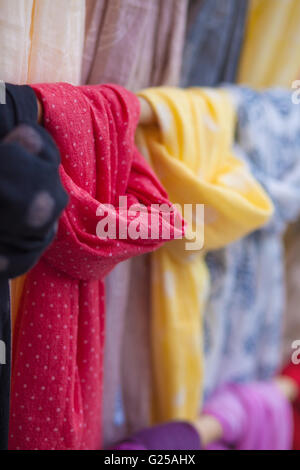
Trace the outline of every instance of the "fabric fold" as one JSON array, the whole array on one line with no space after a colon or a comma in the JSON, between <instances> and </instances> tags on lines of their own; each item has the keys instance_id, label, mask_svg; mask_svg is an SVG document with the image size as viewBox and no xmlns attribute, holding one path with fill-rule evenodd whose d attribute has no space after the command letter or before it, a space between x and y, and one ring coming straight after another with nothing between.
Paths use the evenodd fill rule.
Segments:
<instances>
[{"instance_id":1,"label":"fabric fold","mask_svg":"<svg viewBox=\"0 0 300 470\"><path fill-rule=\"evenodd\" d=\"M243 236L267 222L273 212L272 204L262 188L251 175L247 168L235 155L232 148L235 128L235 113L233 104L227 92L204 89L181 90L174 88L162 87L143 91L139 95L148 101L156 114L158 126L138 127L137 142L140 149L149 161L168 192L171 202L179 204L183 208L185 204L194 204L192 210L183 213L187 223L186 238L172 242L152 255L151 264L152 279L151 308L151 342L153 373L153 402L152 417L154 422L180 419L195 420L201 397L203 379L202 362L202 316L209 289L209 277L201 249L210 250L223 246ZM201 210L197 213L196 204L204 205L204 219ZM186 249L186 242L197 241L191 249Z\"/></svg>"},{"instance_id":2,"label":"fabric fold","mask_svg":"<svg viewBox=\"0 0 300 470\"><path fill-rule=\"evenodd\" d=\"M78 84L80 80L82 51L84 38L85 0L41 0L25 0L21 2L17 0L10 1L0 0L0 42L2 50L0 61L1 79L19 84L48 81L66 81Z\"/></svg>"},{"instance_id":3,"label":"fabric fold","mask_svg":"<svg viewBox=\"0 0 300 470\"><path fill-rule=\"evenodd\" d=\"M274 86L279 86L290 88L293 81L298 78L300 66L299 48L300 36L299 24L300 18L300 3L296 0L283 1L281 0L250 0L245 36L239 67L238 76L238 82L255 88L268 88Z\"/></svg>"},{"instance_id":4,"label":"fabric fold","mask_svg":"<svg viewBox=\"0 0 300 470\"><path fill-rule=\"evenodd\" d=\"M113 450L200 450L201 448L200 436L193 425L187 422L174 421L172 422L144 429L136 433L118 444Z\"/></svg>"},{"instance_id":5,"label":"fabric fold","mask_svg":"<svg viewBox=\"0 0 300 470\"><path fill-rule=\"evenodd\" d=\"M213 86L225 82L235 82L239 63L240 55L243 44L244 35L248 6L248 0L191 0L188 13L186 42L184 50L184 57L183 61L181 82L183 86Z\"/></svg>"},{"instance_id":6,"label":"fabric fold","mask_svg":"<svg viewBox=\"0 0 300 470\"><path fill-rule=\"evenodd\" d=\"M179 81L184 43L188 0L87 0L86 5L86 19L85 38L82 69L82 84L115 83L134 91L146 87L162 85L178 85ZM145 297L149 298L148 265L145 256L124 262L110 273L105 280L107 290L106 303L107 318L104 369L103 411L104 445L109 446L136 430L149 424L144 411L148 405L147 397L143 398L137 390L147 393L148 383L143 371L150 367L147 361L147 340L149 305ZM122 396L130 413L125 416L120 410L122 406ZM122 289L111 297L115 285L122 285ZM144 293L145 301L136 300L140 292ZM148 280L142 275L146 270ZM137 405L140 411L136 412Z\"/></svg>"},{"instance_id":7,"label":"fabric fold","mask_svg":"<svg viewBox=\"0 0 300 470\"><path fill-rule=\"evenodd\" d=\"M60 149L62 160L60 171L63 184L70 197L69 205L61 217L57 237L45 255L27 276L15 326L12 395L12 404L10 449L96 449L101 447L101 408L105 311L104 306L105 296L103 278L116 264L128 258L157 248L163 241L182 236L183 230L182 221L176 211L170 219L164 218L163 213L152 208L152 204L171 205L164 190L134 145L135 130L139 116L139 104L136 97L124 89L112 85L77 87L67 84L34 85L34 90L43 104L45 125ZM117 229L125 226L127 237L110 235L98 230L100 221L106 224L115 219ZM150 218L154 210L160 230L150 239ZM129 237L127 233L132 226L138 232L138 226L149 238ZM136 226L136 206L143 204L146 209L141 211ZM119 196L127 197L128 206L120 204Z\"/></svg>"},{"instance_id":8,"label":"fabric fold","mask_svg":"<svg viewBox=\"0 0 300 470\"><path fill-rule=\"evenodd\" d=\"M82 72L82 82L91 84L111 82L124 86L134 92L144 87L165 84L176 85L179 80L184 42L185 28L188 0L153 0L149 1L141 0L88 0L87 5L86 30Z\"/></svg>"},{"instance_id":9,"label":"fabric fold","mask_svg":"<svg viewBox=\"0 0 300 470\"><path fill-rule=\"evenodd\" d=\"M280 369L280 360L285 293L283 246L283 235L288 224L296 219L300 211L300 196L299 192L300 176L300 108L292 103L290 91L278 88L260 92L244 87L230 85L227 89L231 96L237 112L237 121L235 150L264 188L274 205L274 212L268 224L253 233L223 249L207 254L206 258L212 281L212 287L205 314L205 393L207 398L219 386L226 383L270 379Z\"/></svg>"},{"instance_id":10,"label":"fabric fold","mask_svg":"<svg viewBox=\"0 0 300 470\"><path fill-rule=\"evenodd\" d=\"M10 92L10 98L5 106L9 107L6 112L10 119L1 119L1 131L0 156L0 212L1 216L0 239L0 348L1 355L0 368L0 448L6 451L8 442L10 402L11 348L11 324L8 279L18 276L31 268L38 260L55 236L57 219L67 203L67 197L61 185L58 173L59 160L59 153L53 141L44 129L34 123L36 116L36 99L30 87L23 87L17 92L14 86L9 86ZM13 101L17 96L21 98L22 106L18 108L19 100ZM27 108L27 115L22 113ZM23 119L27 124L21 123ZM32 118L32 124L28 123Z\"/></svg>"},{"instance_id":11,"label":"fabric fold","mask_svg":"<svg viewBox=\"0 0 300 470\"><path fill-rule=\"evenodd\" d=\"M230 384L217 390L204 407L203 413L213 416L221 423L223 430L223 437L221 441L208 446L206 450L224 450L228 449L237 450L290 450L292 441L292 417L291 406L287 399L282 394L274 383L270 382L254 382L246 385L234 384Z\"/></svg>"}]
</instances>

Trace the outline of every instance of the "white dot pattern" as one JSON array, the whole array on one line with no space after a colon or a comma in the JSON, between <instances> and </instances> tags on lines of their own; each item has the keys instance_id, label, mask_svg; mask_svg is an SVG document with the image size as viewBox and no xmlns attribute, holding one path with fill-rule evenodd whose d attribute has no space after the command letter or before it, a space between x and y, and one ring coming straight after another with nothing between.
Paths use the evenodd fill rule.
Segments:
<instances>
[{"instance_id":1,"label":"white dot pattern","mask_svg":"<svg viewBox=\"0 0 300 470\"><path fill-rule=\"evenodd\" d=\"M14 337L15 358L11 405L11 435L9 447L13 449L98 449L101 437L101 407L103 366L104 324L104 304L105 298L103 278L116 264L130 257L150 251L159 246L162 240L99 240L96 234L96 226L99 218L96 214L100 202L113 204L112 212L119 218L118 195L128 195L128 205L139 202L146 204L170 204L164 191L134 145L134 136L139 114L139 106L137 98L129 92L114 86L97 86L80 88L67 84L46 84L35 86L44 100L45 126L59 146L62 162L60 173L63 184L69 195L69 205L61 217L56 237L46 254L26 277L26 287L19 310L15 330L23 333ZM45 220L45 208L50 199L44 195L39 201L39 210L29 220L33 224L38 224ZM148 212L144 222L148 224Z\"/></svg>"}]
</instances>

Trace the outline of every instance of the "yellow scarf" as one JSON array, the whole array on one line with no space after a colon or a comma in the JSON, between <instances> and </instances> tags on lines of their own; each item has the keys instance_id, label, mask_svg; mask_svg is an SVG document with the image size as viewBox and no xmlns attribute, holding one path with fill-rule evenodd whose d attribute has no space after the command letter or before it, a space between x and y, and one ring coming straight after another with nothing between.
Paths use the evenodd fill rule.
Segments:
<instances>
[{"instance_id":1,"label":"yellow scarf","mask_svg":"<svg viewBox=\"0 0 300 470\"><path fill-rule=\"evenodd\" d=\"M263 225L272 214L272 204L262 188L251 175L245 165L238 160L232 150L235 125L235 111L227 92L196 88L187 90L162 87L143 91L139 95L149 102L156 115L159 126L140 126L137 133L137 142L142 152L149 160L154 170L167 190L171 201L180 204L204 204L205 227L200 219L195 221L195 210L185 216L188 226L187 233L194 231L200 239L204 230L204 250L218 249ZM151 273L152 277L151 292L151 341L153 368L153 400L152 413L153 423L174 419L195 419L201 398L203 369L202 360L202 315L209 288L209 275L204 260L203 250L186 251L186 239L169 243L151 255Z\"/></svg>"},{"instance_id":2,"label":"yellow scarf","mask_svg":"<svg viewBox=\"0 0 300 470\"><path fill-rule=\"evenodd\" d=\"M248 20L239 70L238 82L257 88L276 86L291 87L292 81L300 78L300 0L251 0L248 16Z\"/></svg>"}]
</instances>

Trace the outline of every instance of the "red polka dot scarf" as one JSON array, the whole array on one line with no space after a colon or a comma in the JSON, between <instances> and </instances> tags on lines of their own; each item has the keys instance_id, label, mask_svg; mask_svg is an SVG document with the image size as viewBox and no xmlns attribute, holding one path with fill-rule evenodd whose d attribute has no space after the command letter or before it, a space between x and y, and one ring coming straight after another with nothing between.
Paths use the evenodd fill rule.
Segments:
<instances>
[{"instance_id":1,"label":"red polka dot scarf","mask_svg":"<svg viewBox=\"0 0 300 470\"><path fill-rule=\"evenodd\" d=\"M158 248L165 241L182 235L182 220L174 215L168 219L149 205L165 203L170 206L166 193L135 146L134 138L139 116L139 102L134 95L118 86L110 85L77 87L67 84L41 84L33 87L44 107L44 124L55 140L60 150L62 162L60 170L62 182L70 197L69 204L61 218L56 239L43 257L27 276L15 324L13 356L13 372L9 448L14 449L96 449L101 447L101 406L105 315L103 278L116 264L126 259ZM116 229L132 226L135 217L129 209L119 205L119 196L127 196L127 205L142 203L147 209L138 213L139 227L150 234L150 220L153 210L158 218L160 230L156 239L134 237L135 229L131 238L120 237L108 239L97 232L98 223L107 216L116 221Z\"/></svg>"}]
</instances>

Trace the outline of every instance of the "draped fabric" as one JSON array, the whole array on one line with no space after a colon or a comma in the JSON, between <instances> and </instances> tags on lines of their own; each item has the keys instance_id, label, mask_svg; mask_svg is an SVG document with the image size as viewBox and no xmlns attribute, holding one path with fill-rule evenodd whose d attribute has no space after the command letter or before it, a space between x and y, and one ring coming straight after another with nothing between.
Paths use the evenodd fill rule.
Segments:
<instances>
[{"instance_id":1,"label":"draped fabric","mask_svg":"<svg viewBox=\"0 0 300 470\"><path fill-rule=\"evenodd\" d=\"M120 84L131 90L135 91L147 86L168 84L175 85L179 79L184 38L187 6L188 0L136 0L90 0L87 2L86 33L83 61L82 82L91 84L108 82Z\"/></svg>"},{"instance_id":2,"label":"draped fabric","mask_svg":"<svg viewBox=\"0 0 300 470\"><path fill-rule=\"evenodd\" d=\"M279 0L251 0L250 5L248 22L238 77L240 83L245 83L251 87L260 88L275 86L281 86L291 89L293 81L299 79L300 61L299 47L300 43L300 32L299 28L300 12L300 3L296 0L283 1ZM293 338L298 339L299 321L297 293L299 290L295 283L299 269L299 258L297 250L299 243L299 231L296 224L295 229L291 229L288 233L285 246L286 250L286 268L281 277L283 283L286 276L287 295L286 297L287 303L284 310L283 350L283 363L290 354ZM291 108L296 114L298 106L292 105ZM282 141L282 156L285 151ZM283 129L287 130L283 121ZM275 343L277 348L278 338Z\"/></svg>"},{"instance_id":3,"label":"draped fabric","mask_svg":"<svg viewBox=\"0 0 300 470\"><path fill-rule=\"evenodd\" d=\"M82 84L88 84L113 82L134 91L154 85L178 85L183 51L188 0L88 0L86 7L86 28L82 70ZM149 424L147 416L149 391L149 351L148 347L149 291L149 281L147 255L124 262L110 273L106 279L107 294L106 307L106 333L103 402L103 411L104 445L110 445L133 431ZM116 295L115 285L121 286ZM143 292L145 297L140 296L138 292ZM136 411L138 406L140 413Z\"/></svg>"},{"instance_id":4,"label":"draped fabric","mask_svg":"<svg viewBox=\"0 0 300 470\"><path fill-rule=\"evenodd\" d=\"M291 93L283 89L273 89L262 92L257 92L247 88L231 86L227 89L234 100L237 111L236 150L242 160L246 163L271 199L275 209L269 224L225 248L208 254L206 260L211 274L212 288L205 314L205 387L206 395L210 395L218 385L225 383L268 379L276 373L280 365L282 326L285 296L283 246L283 233L288 223L296 219L300 211L300 107L293 104L291 100Z\"/></svg>"},{"instance_id":5,"label":"draped fabric","mask_svg":"<svg viewBox=\"0 0 300 470\"><path fill-rule=\"evenodd\" d=\"M299 27L300 15L300 4L298 0L250 0L248 18L244 44L239 68L238 79L239 83L246 84L255 88L265 88L273 86L282 86L290 88L293 80L299 78L300 60L299 48L300 46L300 31Z\"/></svg>"},{"instance_id":6,"label":"draped fabric","mask_svg":"<svg viewBox=\"0 0 300 470\"><path fill-rule=\"evenodd\" d=\"M182 70L182 75L181 82L183 86L212 86L220 84L222 82L235 82L241 50L243 44L244 34L248 5L248 0L191 0L188 15L186 40Z\"/></svg>"},{"instance_id":7,"label":"draped fabric","mask_svg":"<svg viewBox=\"0 0 300 470\"><path fill-rule=\"evenodd\" d=\"M254 382L246 385L232 384L217 390L204 407L203 413L213 416L220 422L223 430L223 436L221 441L216 443L210 444L206 449L211 450L290 450L292 443L292 431L293 427L291 406L287 399L277 387L277 385L271 382Z\"/></svg>"},{"instance_id":8,"label":"draped fabric","mask_svg":"<svg viewBox=\"0 0 300 470\"><path fill-rule=\"evenodd\" d=\"M204 218L198 216L196 207L184 214L187 225L186 239L172 242L152 255L151 320L151 341L154 389L153 394L153 422L175 419L195 419L197 412L203 383L202 360L202 316L209 287L209 277L201 249L203 239L205 250L217 249L241 237L264 224L272 214L272 204L261 187L251 175L247 168L235 155L232 148L235 125L235 114L233 105L226 91L215 91L208 89L195 89L183 90L163 87L141 91L141 96L149 102L155 112L159 126L138 127L137 140L139 147L151 164L167 191L172 202L180 204L204 204ZM187 251L186 243L188 238L197 239L198 245Z\"/></svg>"},{"instance_id":9,"label":"draped fabric","mask_svg":"<svg viewBox=\"0 0 300 470\"><path fill-rule=\"evenodd\" d=\"M78 84L80 79L81 69L81 59L84 35L85 5L85 0L29 0L12 0L8 2L4 0L0 0L0 36L1 52L0 61L1 79L15 83L23 83L61 81L66 81Z\"/></svg>"},{"instance_id":10,"label":"draped fabric","mask_svg":"<svg viewBox=\"0 0 300 470\"><path fill-rule=\"evenodd\" d=\"M88 87L74 87L68 84L44 84L33 87L44 106L44 123L58 145L62 156L61 179L71 199L61 218L57 237L45 255L27 276L15 327L14 347L10 449L95 449L101 446L101 408L104 330L104 291L103 278L115 265L125 259L157 248L168 233L167 239L182 236L182 224L175 212L168 222L160 211L149 208L152 203L170 205L165 192L134 145L134 135L139 116L138 99L122 88L111 85ZM149 233L149 215L156 215L160 230L156 238L116 238L112 232L108 238L98 231L100 221L115 220L117 230L125 225L126 230L136 227L136 212L119 204L119 195L127 197L128 205L142 203L147 209L139 214L138 226Z\"/></svg>"}]
</instances>

